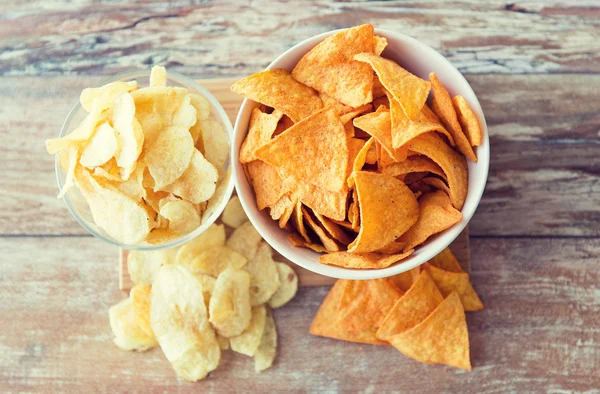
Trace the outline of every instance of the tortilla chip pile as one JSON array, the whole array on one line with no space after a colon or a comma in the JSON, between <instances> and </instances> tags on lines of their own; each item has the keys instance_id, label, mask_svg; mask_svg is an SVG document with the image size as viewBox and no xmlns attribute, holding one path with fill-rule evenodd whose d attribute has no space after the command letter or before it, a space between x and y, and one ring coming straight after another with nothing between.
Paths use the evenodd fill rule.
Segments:
<instances>
[{"instance_id":1,"label":"tortilla chip pile","mask_svg":"<svg viewBox=\"0 0 600 394\"><path fill-rule=\"evenodd\" d=\"M189 381L196 381L204 378L218 367L222 351L230 348L234 351L254 358L255 370L260 372L270 367L276 355L277 331L271 309L283 306L295 296L299 279L291 266L272 260L272 251L245 217L238 199L234 198L230 202L222 218L223 223L235 228L227 240L225 224L214 224L193 240L179 247L151 252L131 251L128 257L128 270L134 285L128 298L109 309L109 316L115 344L122 349L143 351L159 345L178 376Z\"/></svg>"},{"instance_id":2,"label":"tortilla chip pile","mask_svg":"<svg viewBox=\"0 0 600 394\"><path fill-rule=\"evenodd\" d=\"M80 97L81 107L89 113L77 129L64 137L45 141L49 154L58 153L58 161L67 174L59 199L75 184L88 203L94 222L115 240L128 245L141 243L158 244L191 232L212 214L221 201L227 185L225 167L228 157L229 144L227 133L221 124L211 118L211 105L205 98L180 87L168 87L166 71L163 67L153 67L149 87L138 88L136 81L110 83L101 87L84 89Z\"/></svg>"},{"instance_id":3,"label":"tortilla chip pile","mask_svg":"<svg viewBox=\"0 0 600 394\"><path fill-rule=\"evenodd\" d=\"M338 280L326 297L312 323L310 330L311 334L359 343L391 345L408 357L427 364L444 364L455 367L470 370L469 342L465 311L483 310L483 305L470 283L468 274L464 272L449 249L445 250L429 262L410 271L388 278L362 281Z\"/></svg>"},{"instance_id":4,"label":"tortilla chip pile","mask_svg":"<svg viewBox=\"0 0 600 394\"><path fill-rule=\"evenodd\" d=\"M445 230L461 220L461 212L468 190L467 158L477 162L473 147L482 143L481 129L477 119L462 96L451 97L433 72L426 81L411 74L393 61L380 56L388 42L385 38L376 36L372 25L362 25L338 33L324 40L304 56L290 72L279 69L263 71L240 80L231 87L233 91L262 105L252 111L247 135L240 149L239 159L254 190L258 210L269 209L271 217L279 222L279 226L290 231L289 240L293 245L327 253L320 257L321 263L356 269L385 268L404 259L431 236ZM430 106L426 102L431 95Z\"/></svg>"}]
</instances>

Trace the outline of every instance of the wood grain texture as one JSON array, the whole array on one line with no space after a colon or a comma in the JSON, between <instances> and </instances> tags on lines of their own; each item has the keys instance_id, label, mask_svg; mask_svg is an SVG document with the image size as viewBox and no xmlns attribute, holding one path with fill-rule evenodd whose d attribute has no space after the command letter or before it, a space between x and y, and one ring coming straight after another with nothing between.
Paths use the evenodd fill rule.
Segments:
<instances>
[{"instance_id":1,"label":"wood grain texture","mask_svg":"<svg viewBox=\"0 0 600 394\"><path fill-rule=\"evenodd\" d=\"M600 116L597 105L600 95L600 75L469 75L469 79L482 104L488 123L491 141L491 165L487 188L477 212L470 223L471 235L505 235L600 236ZM3 186L0 190L0 234L45 234L58 235L85 234L85 230L70 216L63 202L56 199L57 189L54 177L53 157L46 154L43 141L58 134L63 121L82 88L97 84L100 78L74 77L36 78L32 77L14 78L0 78L0 98L4 104L0 108L0 152L4 169L0 174ZM231 118L235 117L241 98L228 90L229 83L221 80L203 80L203 84L218 96Z\"/></svg>"},{"instance_id":2,"label":"wood grain texture","mask_svg":"<svg viewBox=\"0 0 600 394\"><path fill-rule=\"evenodd\" d=\"M446 367L423 365L406 358L392 348L353 344L308 335L308 327L327 291L326 287L302 288L291 303L275 312L281 340L275 367L261 374L255 374L251 360L241 355L226 353L221 366L205 382L190 384L176 378L160 350L138 353L123 352L113 345L107 314L108 307L123 298L115 280L115 250L92 238L60 237L52 238L0 238L3 259L0 274L0 313L3 322L0 334L0 392L7 392L186 392L190 391L215 392L389 392L393 391L487 393L597 390L600 384L600 306L598 259L600 252L600 239L559 240L555 239L471 239L471 247L474 263L471 275L473 284L485 304L485 310L467 314L473 371L469 373Z\"/></svg>"},{"instance_id":3,"label":"wood grain texture","mask_svg":"<svg viewBox=\"0 0 600 394\"><path fill-rule=\"evenodd\" d=\"M597 43L600 9L597 1L589 0L575 2L551 1L525 1L519 2L466 0L457 2L447 0L430 3L396 1L382 2L357 2L326 0L293 1L239 1L235 0L192 2L187 1L109 2L56 0L51 2L19 2L2 6L2 28L0 32L0 75L113 74L117 72L159 63L180 72L198 77L248 74L261 70L278 55L295 44L318 33L365 23L373 23L376 27L396 30L414 37L437 49L464 73L600 72L600 59Z\"/></svg>"}]
</instances>

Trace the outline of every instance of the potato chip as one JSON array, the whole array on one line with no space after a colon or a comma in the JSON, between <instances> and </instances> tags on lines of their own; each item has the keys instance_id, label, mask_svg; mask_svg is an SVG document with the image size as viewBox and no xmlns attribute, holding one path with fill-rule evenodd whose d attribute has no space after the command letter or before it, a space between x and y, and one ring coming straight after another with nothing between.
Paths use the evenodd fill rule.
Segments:
<instances>
[{"instance_id":1,"label":"potato chip","mask_svg":"<svg viewBox=\"0 0 600 394\"><path fill-rule=\"evenodd\" d=\"M80 103L84 110L92 113L93 107L93 103L97 98L99 102L103 102L106 107L110 106L115 98L116 98L124 93L127 93L137 89L138 86L136 81L127 81L129 82L116 81L97 88L87 88L83 90L80 96ZM102 111L104 108L101 108Z\"/></svg>"},{"instance_id":2,"label":"potato chip","mask_svg":"<svg viewBox=\"0 0 600 394\"><path fill-rule=\"evenodd\" d=\"M239 199L237 196L233 196L228 203L221 216L221 219L223 223L231 227L236 228L240 227L244 222L249 221L242 207Z\"/></svg>"},{"instance_id":3,"label":"potato chip","mask_svg":"<svg viewBox=\"0 0 600 394\"><path fill-rule=\"evenodd\" d=\"M248 260L241 254L225 246L214 246L197 254L191 261L187 261L184 265L193 275L202 274L216 278L224 271L229 268L239 270L243 268L247 264Z\"/></svg>"},{"instance_id":4,"label":"potato chip","mask_svg":"<svg viewBox=\"0 0 600 394\"><path fill-rule=\"evenodd\" d=\"M457 293L463 305L464 311L475 311L483 309L484 306L477 294L473 288L469 279L469 274L462 272L454 272L446 271L426 262L423 267L430 275L444 297L448 296L450 293L455 292Z\"/></svg>"},{"instance_id":5,"label":"potato chip","mask_svg":"<svg viewBox=\"0 0 600 394\"><path fill-rule=\"evenodd\" d=\"M84 148L79 159L80 164L86 167L91 168L103 165L113 157L117 151L118 147L117 140L113 128L107 123L102 123L96 130L93 136Z\"/></svg>"},{"instance_id":6,"label":"potato chip","mask_svg":"<svg viewBox=\"0 0 600 394\"><path fill-rule=\"evenodd\" d=\"M144 150L147 146L152 144L162 130L173 125L173 115L181 106L187 96L187 89L178 87L168 87L157 86L138 89L130 93L135 105L135 116L142 128L144 135Z\"/></svg>"},{"instance_id":7,"label":"potato chip","mask_svg":"<svg viewBox=\"0 0 600 394\"><path fill-rule=\"evenodd\" d=\"M201 273L194 274L194 276L200 283L202 287L202 291L206 308L209 309L210 301L215 288L216 279L211 276L206 275Z\"/></svg>"},{"instance_id":8,"label":"potato chip","mask_svg":"<svg viewBox=\"0 0 600 394\"><path fill-rule=\"evenodd\" d=\"M208 161L214 165L221 174L229 156L229 140L228 135L222 124L213 120L201 120L202 137L204 150L204 155Z\"/></svg>"},{"instance_id":9,"label":"potato chip","mask_svg":"<svg viewBox=\"0 0 600 394\"><path fill-rule=\"evenodd\" d=\"M429 132L410 141L409 146L411 151L427 156L441 167L445 174L450 188L450 197L454 206L458 209L462 209L468 190L468 179L467 164L465 159L433 134Z\"/></svg>"},{"instance_id":10,"label":"potato chip","mask_svg":"<svg viewBox=\"0 0 600 394\"><path fill-rule=\"evenodd\" d=\"M477 146L481 145L482 139L482 130L480 126L479 121L466 101L463 96L455 96L452 100L453 105L456 112L459 123L472 146Z\"/></svg>"},{"instance_id":11,"label":"potato chip","mask_svg":"<svg viewBox=\"0 0 600 394\"><path fill-rule=\"evenodd\" d=\"M280 118L271 114L262 113L259 108L254 108L250 120L248 128L248 133L240 149L240 155L239 159L240 163L248 163L257 159L255 151L270 140L277 127Z\"/></svg>"},{"instance_id":12,"label":"potato chip","mask_svg":"<svg viewBox=\"0 0 600 394\"><path fill-rule=\"evenodd\" d=\"M382 173L395 177L417 172L430 172L439 176L445 179L447 179L446 175L442 169L434 162L426 157L418 155L414 155L401 162L393 164L384 168Z\"/></svg>"},{"instance_id":13,"label":"potato chip","mask_svg":"<svg viewBox=\"0 0 600 394\"><path fill-rule=\"evenodd\" d=\"M267 163L282 169L289 175L327 190L338 191L344 186L348 162L348 144L343 126L339 118L332 109L326 108L297 123L283 133L271 140L256 151L257 157Z\"/></svg>"},{"instance_id":14,"label":"potato chip","mask_svg":"<svg viewBox=\"0 0 600 394\"><path fill-rule=\"evenodd\" d=\"M217 367L220 359L220 349L215 333L208 321L208 315L203 298L203 290L200 282L183 267L176 265L164 265L159 271L153 284L151 302L151 326L166 357L171 363L178 376L191 381L203 379L206 375Z\"/></svg>"},{"instance_id":15,"label":"potato chip","mask_svg":"<svg viewBox=\"0 0 600 394\"><path fill-rule=\"evenodd\" d=\"M332 97L343 104L353 107L357 107L372 102L373 75L369 66L354 60L354 55L364 52L373 52L375 40L374 35L374 29L372 25L366 24L341 31L323 40L301 58L292 71L292 76L297 80L311 87Z\"/></svg>"},{"instance_id":16,"label":"potato chip","mask_svg":"<svg viewBox=\"0 0 600 394\"><path fill-rule=\"evenodd\" d=\"M429 263L433 266L448 272L464 272L461 266L451 250L447 247L441 252L430 260Z\"/></svg>"},{"instance_id":17,"label":"potato chip","mask_svg":"<svg viewBox=\"0 0 600 394\"><path fill-rule=\"evenodd\" d=\"M219 275L215 284L215 288L210 301L209 314L209 320L212 325L220 335L228 338L239 335L249 327L252 315L252 310L250 302L250 276L247 272L228 268Z\"/></svg>"},{"instance_id":18,"label":"potato chip","mask_svg":"<svg viewBox=\"0 0 600 394\"><path fill-rule=\"evenodd\" d=\"M350 188L354 185L354 180L353 175L358 172L361 171L365 164L367 157L368 153L371 149L371 147L375 141L374 138L370 138L363 146L356 156L352 165L352 174L348 178L347 183Z\"/></svg>"},{"instance_id":19,"label":"potato chip","mask_svg":"<svg viewBox=\"0 0 600 394\"><path fill-rule=\"evenodd\" d=\"M419 266L413 269L388 277L388 278L398 289L404 292L407 292L417 280L421 272L421 267Z\"/></svg>"},{"instance_id":20,"label":"potato chip","mask_svg":"<svg viewBox=\"0 0 600 394\"><path fill-rule=\"evenodd\" d=\"M442 302L444 298L427 272L421 272L416 281L401 298L400 297L386 315L376 334L377 338L382 340L386 340L395 335L407 331L420 323L428 317Z\"/></svg>"},{"instance_id":21,"label":"potato chip","mask_svg":"<svg viewBox=\"0 0 600 394\"><path fill-rule=\"evenodd\" d=\"M152 144L150 145L145 153L145 159L150 173L155 182L155 191L160 190L169 185L182 176L188 167L191 161L195 151L193 141L188 131L184 128L176 126L171 126L161 131Z\"/></svg>"},{"instance_id":22,"label":"potato chip","mask_svg":"<svg viewBox=\"0 0 600 394\"><path fill-rule=\"evenodd\" d=\"M388 42L386 38L381 36L374 36L374 54L379 56L384 50L387 46Z\"/></svg>"},{"instance_id":23,"label":"potato chip","mask_svg":"<svg viewBox=\"0 0 600 394\"><path fill-rule=\"evenodd\" d=\"M319 226L308 211L308 210L302 207L303 216L309 228L316 234L323 245L328 252L336 252L341 250L340 246L333 237L328 234L324 229Z\"/></svg>"},{"instance_id":24,"label":"potato chip","mask_svg":"<svg viewBox=\"0 0 600 394\"><path fill-rule=\"evenodd\" d=\"M348 245L353 241L354 237L349 236L341 227L328 218L323 216L316 212L313 212L317 222L332 238L338 242L343 245Z\"/></svg>"},{"instance_id":25,"label":"potato chip","mask_svg":"<svg viewBox=\"0 0 600 394\"><path fill-rule=\"evenodd\" d=\"M66 194L74 185L76 171L78 160L78 152L77 148L71 147L65 151L61 151L58 156L59 163L64 160L66 166L67 175L66 173L65 181L57 197L59 199L63 198ZM64 170L64 166L62 166Z\"/></svg>"},{"instance_id":26,"label":"potato chip","mask_svg":"<svg viewBox=\"0 0 600 394\"><path fill-rule=\"evenodd\" d=\"M212 111L211 105L207 99L200 95L193 93L188 94L190 98L190 102L196 110L196 115L197 121L205 120L208 119Z\"/></svg>"},{"instance_id":27,"label":"potato chip","mask_svg":"<svg viewBox=\"0 0 600 394\"><path fill-rule=\"evenodd\" d=\"M154 333L151 326L150 319L150 308L151 286L149 285L140 284L133 287L130 292L130 298L131 296L133 310L139 327L150 337L154 338Z\"/></svg>"},{"instance_id":28,"label":"potato chip","mask_svg":"<svg viewBox=\"0 0 600 394\"><path fill-rule=\"evenodd\" d=\"M169 220L169 230L179 234L186 234L194 230L199 227L201 223L199 215L192 204L189 201L182 200L181 200L167 202L160 210L160 215Z\"/></svg>"},{"instance_id":29,"label":"potato chip","mask_svg":"<svg viewBox=\"0 0 600 394\"><path fill-rule=\"evenodd\" d=\"M260 345L265 328L266 322L266 309L264 305L259 305L252 308L252 315L249 327L241 334L230 338L230 346L233 351L252 357L255 353Z\"/></svg>"},{"instance_id":30,"label":"potato chip","mask_svg":"<svg viewBox=\"0 0 600 394\"><path fill-rule=\"evenodd\" d=\"M430 82L424 80L412 74L391 60L383 58L371 53L361 53L354 56L356 60L367 63L373 68L383 86L389 91L402 107L408 118L412 119L418 115L427 100L431 87Z\"/></svg>"},{"instance_id":31,"label":"potato chip","mask_svg":"<svg viewBox=\"0 0 600 394\"><path fill-rule=\"evenodd\" d=\"M103 110L97 102L93 106L92 112L88 114L77 128L65 136L60 138L47 139L45 142L48 154L54 154L64 149L73 148L79 149L83 143L87 142L93 135L98 124L106 121L106 114L102 112Z\"/></svg>"},{"instance_id":32,"label":"potato chip","mask_svg":"<svg viewBox=\"0 0 600 394\"><path fill-rule=\"evenodd\" d=\"M389 266L402 260L412 254L413 250L409 250L405 252L398 254L366 253L356 253L340 252L324 254L319 257L319 262L328 265L338 266L346 268L357 269L380 269L389 267Z\"/></svg>"},{"instance_id":33,"label":"potato chip","mask_svg":"<svg viewBox=\"0 0 600 394\"><path fill-rule=\"evenodd\" d=\"M115 336L114 343L120 348L124 350L131 350L144 351L154 347L158 344L154 337L147 334L140 328L136 316L134 312L131 298L128 298L109 308L109 318L112 331Z\"/></svg>"},{"instance_id":34,"label":"potato chip","mask_svg":"<svg viewBox=\"0 0 600 394\"><path fill-rule=\"evenodd\" d=\"M167 79L167 75L166 70L164 67L160 66L153 66L151 70L150 77L149 86L166 86Z\"/></svg>"},{"instance_id":35,"label":"potato chip","mask_svg":"<svg viewBox=\"0 0 600 394\"><path fill-rule=\"evenodd\" d=\"M271 367L276 356L277 344L277 331L274 319L271 310L267 309L264 331L259 346L254 353L255 372L261 372Z\"/></svg>"},{"instance_id":36,"label":"potato chip","mask_svg":"<svg viewBox=\"0 0 600 394\"><path fill-rule=\"evenodd\" d=\"M136 285L151 285L158 270L163 264L171 264L175 262L175 258L179 248L177 247L158 250L146 251L133 250L128 253L127 258L127 266L129 275L132 281Z\"/></svg>"},{"instance_id":37,"label":"potato chip","mask_svg":"<svg viewBox=\"0 0 600 394\"><path fill-rule=\"evenodd\" d=\"M173 114L172 120L172 124L182 127L189 130L191 128L196 124L197 120L196 111L195 107L191 103L191 97L188 93L184 99L180 106Z\"/></svg>"},{"instance_id":38,"label":"potato chip","mask_svg":"<svg viewBox=\"0 0 600 394\"><path fill-rule=\"evenodd\" d=\"M404 159L405 155L399 150L394 149L392 145L390 112L385 107L381 106L376 111L354 119L354 126L359 128L365 131L377 140L386 151L392 157L397 161L400 161Z\"/></svg>"},{"instance_id":39,"label":"potato chip","mask_svg":"<svg viewBox=\"0 0 600 394\"><path fill-rule=\"evenodd\" d=\"M250 262L257 254L262 241L262 237L254 227L251 222L248 221L243 224L232 233L227 240L226 245L228 247L244 256Z\"/></svg>"},{"instance_id":40,"label":"potato chip","mask_svg":"<svg viewBox=\"0 0 600 394\"><path fill-rule=\"evenodd\" d=\"M257 206L259 210L261 210L276 203L288 190L284 185L283 181L274 167L266 163L259 160L256 160L247 164L247 169L250 176L249 182L251 183L255 193Z\"/></svg>"},{"instance_id":41,"label":"potato chip","mask_svg":"<svg viewBox=\"0 0 600 394\"><path fill-rule=\"evenodd\" d=\"M314 90L293 78L289 72L281 69L274 69L261 72L247 77L235 83L231 88L232 91L249 99L272 107L282 112L287 115L296 123L318 111L323 107L323 103Z\"/></svg>"},{"instance_id":42,"label":"potato chip","mask_svg":"<svg viewBox=\"0 0 600 394\"><path fill-rule=\"evenodd\" d=\"M214 165L209 162L197 149L195 149L192 158L188 167L179 178L172 183L160 189L172 193L191 203L196 204L209 200L215 193L218 180L218 172Z\"/></svg>"},{"instance_id":43,"label":"potato chip","mask_svg":"<svg viewBox=\"0 0 600 394\"><path fill-rule=\"evenodd\" d=\"M232 172L232 167L228 167L221 178L217 183L217 186L213 195L208 201L200 204L202 206L204 206L203 210L202 219L202 223L207 222L217 211L220 207L227 194L229 193L228 197L231 195L232 189L230 189L230 180Z\"/></svg>"},{"instance_id":44,"label":"potato chip","mask_svg":"<svg viewBox=\"0 0 600 394\"><path fill-rule=\"evenodd\" d=\"M254 306L266 303L279 288L281 284L279 278L276 262L272 260L272 251L270 247L266 242L262 241L259 246L256 254L253 258L248 260L248 264L244 268L250 275L251 279L250 288L251 304Z\"/></svg>"},{"instance_id":45,"label":"potato chip","mask_svg":"<svg viewBox=\"0 0 600 394\"><path fill-rule=\"evenodd\" d=\"M429 364L439 363L468 370L472 370L469 358L469 343L467 327L464 311L457 293L452 293L421 323L402 333L392 336L389 340L392 345L405 355L418 361Z\"/></svg>"},{"instance_id":46,"label":"potato chip","mask_svg":"<svg viewBox=\"0 0 600 394\"><path fill-rule=\"evenodd\" d=\"M433 94L432 105L433 111L439 118L445 127L451 134L458 149L464 156L477 163L477 158L467 138L463 132L459 123L456 112L453 105L452 100L448 92L441 83L433 71L429 76L431 83Z\"/></svg>"},{"instance_id":47,"label":"potato chip","mask_svg":"<svg viewBox=\"0 0 600 394\"><path fill-rule=\"evenodd\" d=\"M222 351L230 349L230 347L229 338L224 337L217 334L217 340L219 344L219 346Z\"/></svg>"},{"instance_id":48,"label":"potato chip","mask_svg":"<svg viewBox=\"0 0 600 394\"><path fill-rule=\"evenodd\" d=\"M388 175L360 171L355 174L355 182L360 208L360 217L361 227L358 237L348 247L348 251L352 253L364 253L377 250L387 245L401 236L416 222L419 215L419 206L412 192L404 183Z\"/></svg>"},{"instance_id":49,"label":"potato chip","mask_svg":"<svg viewBox=\"0 0 600 394\"><path fill-rule=\"evenodd\" d=\"M219 224L213 224L205 230L205 231L183 245L178 250L174 261L176 264L183 265L189 264L197 255L215 246L224 246L226 235L224 226Z\"/></svg>"},{"instance_id":50,"label":"potato chip","mask_svg":"<svg viewBox=\"0 0 600 394\"><path fill-rule=\"evenodd\" d=\"M344 125L345 125L352 121L355 117L371 110L372 110L372 105L370 104L366 104L352 110L347 113L340 116L340 119Z\"/></svg>"},{"instance_id":51,"label":"potato chip","mask_svg":"<svg viewBox=\"0 0 600 394\"><path fill-rule=\"evenodd\" d=\"M271 297L268 302L269 306L274 309L283 306L295 296L298 288L298 277L294 270L288 265L284 263L276 262L280 286L277 290Z\"/></svg>"},{"instance_id":52,"label":"potato chip","mask_svg":"<svg viewBox=\"0 0 600 394\"><path fill-rule=\"evenodd\" d=\"M418 202L418 219L412 227L399 238L400 241L408 243L405 249L411 249L427 240L430 236L445 230L460 221L462 217L461 213L453 207L449 198L443 191L437 191L436 192L428 193L421 197Z\"/></svg>"}]
</instances>

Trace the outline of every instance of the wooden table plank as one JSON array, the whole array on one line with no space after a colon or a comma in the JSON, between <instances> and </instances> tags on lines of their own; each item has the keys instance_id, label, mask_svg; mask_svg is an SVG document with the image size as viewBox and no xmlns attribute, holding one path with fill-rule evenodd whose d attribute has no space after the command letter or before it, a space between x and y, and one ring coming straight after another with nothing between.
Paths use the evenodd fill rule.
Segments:
<instances>
[{"instance_id":1,"label":"wooden table plank","mask_svg":"<svg viewBox=\"0 0 600 394\"><path fill-rule=\"evenodd\" d=\"M46 5L28 2L3 5L2 28L0 32L0 75L49 75L78 73L110 75L133 67L144 68L151 64L161 63L185 74L200 76L217 76L247 74L259 71L286 49L308 37L328 30L352 26L363 23L373 23L376 27L393 29L415 37L439 50L463 72L474 73L600 72L600 55L597 48L599 6L597 1L591 0L573 2L555 1L528 1L518 2L464 0L460 2L440 1L433 3L407 2L357 2L318 0L280 2L263 0L244 2L234 0L202 2L195 7L184 1L110 2L56 0Z\"/></svg>"},{"instance_id":2,"label":"wooden table plank","mask_svg":"<svg viewBox=\"0 0 600 394\"><path fill-rule=\"evenodd\" d=\"M600 141L597 133L600 128L600 114L597 109L600 92L600 75L468 75L469 79L481 100L490 128L492 158L490 175L485 195L471 224L471 235L512 235L600 236ZM45 153L44 139L56 136L64 119L82 88L98 83L100 78L74 77L0 77L0 138L0 152L3 168L1 177L3 186L0 190L0 234L86 234L69 214L63 202L56 199L53 158ZM241 99L221 86L216 93L227 98L222 102L233 117ZM208 88L214 90L217 82L205 82Z\"/></svg>"},{"instance_id":3,"label":"wooden table plank","mask_svg":"<svg viewBox=\"0 0 600 394\"><path fill-rule=\"evenodd\" d=\"M352 344L308 335L308 327L328 288L303 288L289 305L275 312L281 339L280 352L274 368L255 375L251 360L241 355L225 354L223 365L201 384L191 384L177 379L158 348L143 354L120 351L112 343L107 308L125 296L117 288L114 259L116 250L90 238L0 238L3 260L0 266L0 314L4 323L0 333L0 391L65 392L135 392L162 391L177 392L199 390L203 392L246 391L273 392L360 391L380 392L393 391L494 393L573 390L580 391L592 390L600 385L600 306L598 258L600 254L600 239L471 239L473 261L472 280L486 307L483 311L467 314L474 371L470 373L442 366L428 366L409 360L392 348Z\"/></svg>"}]
</instances>

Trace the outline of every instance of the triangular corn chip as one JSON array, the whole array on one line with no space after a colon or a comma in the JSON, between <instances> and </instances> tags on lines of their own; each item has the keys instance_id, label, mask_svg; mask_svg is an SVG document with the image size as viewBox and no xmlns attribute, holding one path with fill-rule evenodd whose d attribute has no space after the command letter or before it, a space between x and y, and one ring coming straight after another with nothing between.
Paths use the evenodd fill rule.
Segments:
<instances>
[{"instance_id":1,"label":"triangular corn chip","mask_svg":"<svg viewBox=\"0 0 600 394\"><path fill-rule=\"evenodd\" d=\"M446 179L446 175L440 167L434 162L426 157L418 155L414 155L401 162L395 163L386 167L382 171L382 173L395 177L411 173L422 172L430 172Z\"/></svg>"},{"instance_id":2,"label":"triangular corn chip","mask_svg":"<svg viewBox=\"0 0 600 394\"><path fill-rule=\"evenodd\" d=\"M446 296L455 291L459 296L465 310L466 311L475 311L483 309L484 306L471 284L469 278L469 274L462 272L454 272L446 271L431 264L428 263L424 264L424 269L429 273L439 289L442 295Z\"/></svg>"},{"instance_id":3,"label":"triangular corn chip","mask_svg":"<svg viewBox=\"0 0 600 394\"><path fill-rule=\"evenodd\" d=\"M463 96L455 96L452 100L453 105L457 114L458 120L464 132L472 146L477 146L481 145L482 139L482 130L480 126L479 121L466 101Z\"/></svg>"},{"instance_id":4,"label":"triangular corn chip","mask_svg":"<svg viewBox=\"0 0 600 394\"><path fill-rule=\"evenodd\" d=\"M269 141L276 129L281 116L263 113L259 108L254 108L252 112L247 135L241 147L239 159L240 163L247 163L256 160L255 151ZM277 113L281 115L281 111Z\"/></svg>"},{"instance_id":5,"label":"triangular corn chip","mask_svg":"<svg viewBox=\"0 0 600 394\"><path fill-rule=\"evenodd\" d=\"M413 250L409 250L405 252L397 254L367 253L355 253L341 252L325 254L319 257L319 262L327 265L331 265L354 269L380 269L389 267L389 266L402 260L412 254Z\"/></svg>"},{"instance_id":6,"label":"triangular corn chip","mask_svg":"<svg viewBox=\"0 0 600 394\"><path fill-rule=\"evenodd\" d=\"M250 178L249 181L251 183L256 196L256 201L258 209L261 210L276 203L288 191L279 175L274 167L259 160L255 160L247 164L247 170Z\"/></svg>"},{"instance_id":7,"label":"triangular corn chip","mask_svg":"<svg viewBox=\"0 0 600 394\"><path fill-rule=\"evenodd\" d=\"M461 266L451 250L447 247L429 261L432 266L436 267L445 271L454 272L464 272Z\"/></svg>"},{"instance_id":8,"label":"triangular corn chip","mask_svg":"<svg viewBox=\"0 0 600 394\"><path fill-rule=\"evenodd\" d=\"M376 112L369 113L360 117L354 119L353 124L360 129L363 130L376 139L392 158L396 161L403 161L406 157L406 151L394 149L392 145L391 128L391 120L389 110L384 106L380 106Z\"/></svg>"}]
</instances>

